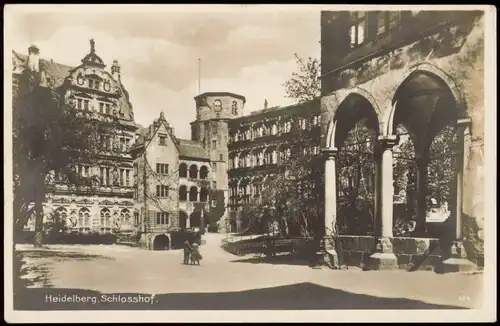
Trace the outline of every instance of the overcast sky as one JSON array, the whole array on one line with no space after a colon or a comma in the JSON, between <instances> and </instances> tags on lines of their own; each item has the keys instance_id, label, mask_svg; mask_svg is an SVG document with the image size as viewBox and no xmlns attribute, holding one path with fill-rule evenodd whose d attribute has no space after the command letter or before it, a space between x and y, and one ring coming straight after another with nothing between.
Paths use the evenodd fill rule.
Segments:
<instances>
[{"instance_id":1,"label":"overcast sky","mask_svg":"<svg viewBox=\"0 0 500 326\"><path fill-rule=\"evenodd\" d=\"M96 52L110 68L113 59L117 59L121 65L122 82L130 94L136 121L146 127L164 110L166 117L175 128L177 136L190 139L190 122L195 119L195 105L193 97L198 94L198 58L201 58L201 92L214 91L226 91L241 94L247 98L246 113L263 108L264 99L268 98L269 106L292 104L292 100L285 98L283 83L296 68L293 55L295 51L302 57L320 57L320 11L249 11L245 10L231 11L168 12L157 10L150 12L124 12L68 10L64 12L54 12L24 13L18 16L12 29L14 50L25 54L30 43L39 46L41 57L73 66L79 65L81 59L90 51L89 39L94 38Z\"/></svg>"}]
</instances>

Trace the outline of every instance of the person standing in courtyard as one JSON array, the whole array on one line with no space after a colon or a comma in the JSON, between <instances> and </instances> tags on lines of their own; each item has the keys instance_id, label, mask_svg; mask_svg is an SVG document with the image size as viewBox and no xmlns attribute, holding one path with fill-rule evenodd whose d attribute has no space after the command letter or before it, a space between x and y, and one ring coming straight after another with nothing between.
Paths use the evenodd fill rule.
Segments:
<instances>
[{"instance_id":1,"label":"person standing in courtyard","mask_svg":"<svg viewBox=\"0 0 500 326\"><path fill-rule=\"evenodd\" d=\"M191 257L190 257L192 265L193 264L200 265L200 261L202 258L201 253L200 255L199 247L198 243L194 242L192 246Z\"/></svg>"},{"instance_id":2,"label":"person standing in courtyard","mask_svg":"<svg viewBox=\"0 0 500 326\"><path fill-rule=\"evenodd\" d=\"M184 254L184 259L183 264L189 264L190 257L192 249L192 247L188 240L185 240L183 248Z\"/></svg>"}]
</instances>

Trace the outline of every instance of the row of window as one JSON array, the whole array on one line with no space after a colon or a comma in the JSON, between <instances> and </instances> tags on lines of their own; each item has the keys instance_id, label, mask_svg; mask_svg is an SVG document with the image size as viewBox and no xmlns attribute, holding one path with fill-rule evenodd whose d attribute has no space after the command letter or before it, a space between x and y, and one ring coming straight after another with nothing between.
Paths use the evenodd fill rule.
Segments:
<instances>
[{"instance_id":1,"label":"row of window","mask_svg":"<svg viewBox=\"0 0 500 326\"><path fill-rule=\"evenodd\" d=\"M203 180L208 178L208 174L209 172L208 167L204 166L202 166L198 172L198 166L194 165L194 164L190 166L188 171L188 169L187 164L183 163L182 162L179 166L179 177L182 178L188 178L188 174L190 179L198 179L198 177ZM212 167L213 171L216 171L216 163L212 163Z\"/></svg>"},{"instance_id":2,"label":"row of window","mask_svg":"<svg viewBox=\"0 0 500 326\"><path fill-rule=\"evenodd\" d=\"M131 169L124 168L114 169L108 167L104 167L100 166L98 171L99 183L102 185L108 185L125 186L129 187L132 186L131 174ZM79 176L86 177L91 177L97 174L89 165L76 164L75 166L76 172Z\"/></svg>"},{"instance_id":3,"label":"row of window","mask_svg":"<svg viewBox=\"0 0 500 326\"><path fill-rule=\"evenodd\" d=\"M118 151L127 152L130 147L132 143L132 138L128 137L122 136L115 138L114 136L110 135L101 135L100 138L100 147L105 150L114 150Z\"/></svg>"},{"instance_id":4,"label":"row of window","mask_svg":"<svg viewBox=\"0 0 500 326\"><path fill-rule=\"evenodd\" d=\"M272 136L281 134L285 134L291 132L292 125L292 121L282 121L281 123L265 124L260 125L255 127L244 130L239 130L235 133L230 135L230 141L235 142L247 140L254 140L252 139L268 136ZM298 128L302 130L308 129L309 127L318 126L320 122L320 116L315 116L311 119L303 118L298 118L297 123Z\"/></svg>"},{"instance_id":5,"label":"row of window","mask_svg":"<svg viewBox=\"0 0 500 326\"><path fill-rule=\"evenodd\" d=\"M68 227L73 228L89 228L92 226L91 219L90 210L85 207L81 208L78 212L78 214L76 210L72 210L68 216L67 209L63 207L59 207L55 212L57 218L65 223ZM100 228L113 228L113 222L119 227L121 223L130 224L130 211L127 209L122 209L119 215L116 213L113 214L113 219L111 212L108 208L103 208L100 212Z\"/></svg>"},{"instance_id":6,"label":"row of window","mask_svg":"<svg viewBox=\"0 0 500 326\"><path fill-rule=\"evenodd\" d=\"M215 112L219 112L222 111L222 104L221 100L217 99L214 102L214 108ZM232 101L232 103L231 110L233 115L237 115L238 113L238 105L236 101Z\"/></svg>"},{"instance_id":7,"label":"row of window","mask_svg":"<svg viewBox=\"0 0 500 326\"><path fill-rule=\"evenodd\" d=\"M231 187L229 191L230 195L229 201L231 206L234 206L240 204L247 204L251 202L253 198L257 198L261 195L262 189L262 183L252 183L254 184L241 185L238 187Z\"/></svg>"},{"instance_id":8,"label":"row of window","mask_svg":"<svg viewBox=\"0 0 500 326\"><path fill-rule=\"evenodd\" d=\"M76 97L76 107L81 110L89 111L93 111L96 112L97 108L93 105L90 104L90 99L85 99ZM106 114L111 115L112 113L112 105L111 103L103 102L97 102L99 106L99 112L102 114Z\"/></svg>"},{"instance_id":9,"label":"row of window","mask_svg":"<svg viewBox=\"0 0 500 326\"><path fill-rule=\"evenodd\" d=\"M230 169L238 168L253 167L273 164L277 164L288 161L291 157L291 149L288 148L281 151L277 151L276 149L258 150L251 153L249 152L241 153L238 155L231 158L229 164ZM320 153L320 149L319 146L313 146L309 148L302 148L302 155L316 155Z\"/></svg>"},{"instance_id":10,"label":"row of window","mask_svg":"<svg viewBox=\"0 0 500 326\"><path fill-rule=\"evenodd\" d=\"M382 11L366 12L361 11L357 12L351 12L351 20L349 29L350 43L351 47L356 47L381 35L385 34L399 26L405 17L404 17L402 12L398 11ZM411 15L417 15L419 11L412 11L407 14ZM374 30L370 30L371 27Z\"/></svg>"}]
</instances>

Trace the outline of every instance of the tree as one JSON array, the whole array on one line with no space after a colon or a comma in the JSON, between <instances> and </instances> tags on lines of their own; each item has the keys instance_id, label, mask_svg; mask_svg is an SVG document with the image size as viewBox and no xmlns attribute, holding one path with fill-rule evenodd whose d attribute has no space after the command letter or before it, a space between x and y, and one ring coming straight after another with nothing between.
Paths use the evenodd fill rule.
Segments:
<instances>
[{"instance_id":1,"label":"tree","mask_svg":"<svg viewBox=\"0 0 500 326\"><path fill-rule=\"evenodd\" d=\"M294 99L299 103L304 103L312 100L320 96L320 75L321 69L319 60L315 58L310 57L306 59L300 58L296 52L294 55L299 72L293 72L291 76L283 85L285 87L286 97Z\"/></svg>"},{"instance_id":2,"label":"tree","mask_svg":"<svg viewBox=\"0 0 500 326\"><path fill-rule=\"evenodd\" d=\"M244 209L245 214L250 220L250 226L254 227L255 231L260 232L273 223L277 223L279 231L282 236L289 235L312 237L322 232L322 204L323 184L322 161L319 157L319 147L316 142L319 131L319 126L313 124L306 126L306 119L313 121L315 117L305 117L287 113L281 119L291 123L291 129L282 134L280 144L277 148L278 160L276 170L267 175L265 181L261 184L260 199ZM311 107L318 103L310 103Z\"/></svg>"},{"instance_id":3,"label":"tree","mask_svg":"<svg viewBox=\"0 0 500 326\"><path fill-rule=\"evenodd\" d=\"M18 88L13 91L13 153L14 211L16 215L14 225L15 234L22 230L31 214L35 214L35 239L34 244L37 248L42 245L43 225L43 203L47 194L57 184L65 184L69 189L81 187L90 192L98 181L96 176L82 176L76 167L80 163L90 163L93 156L102 152L102 135L110 130L116 128L117 118L109 119L102 119L94 112L79 110L68 101L63 90L51 88L46 80L46 76L43 71L31 71L26 69L19 78Z\"/></svg>"}]
</instances>

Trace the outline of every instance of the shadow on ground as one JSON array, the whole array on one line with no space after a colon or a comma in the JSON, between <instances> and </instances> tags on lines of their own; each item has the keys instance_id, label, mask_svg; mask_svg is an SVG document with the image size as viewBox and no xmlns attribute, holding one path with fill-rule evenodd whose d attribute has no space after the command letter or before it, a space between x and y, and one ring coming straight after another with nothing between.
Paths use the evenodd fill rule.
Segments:
<instances>
[{"instance_id":1,"label":"shadow on ground","mask_svg":"<svg viewBox=\"0 0 500 326\"><path fill-rule=\"evenodd\" d=\"M114 260L110 257L101 255L87 254L79 252L73 252L53 250L38 250L34 249L32 250L24 250L17 253L22 256L20 257L26 258L37 259L48 258L54 261L74 260L79 261L88 261L98 259Z\"/></svg>"},{"instance_id":2,"label":"shadow on ground","mask_svg":"<svg viewBox=\"0 0 500 326\"><path fill-rule=\"evenodd\" d=\"M86 254L78 252L70 252L54 250L38 249L17 251L14 256L13 272L16 277L14 278L16 287L22 288L41 285L44 287L51 287L49 280L50 280L50 270L44 262L51 261L65 261L69 260L74 261L87 261L100 259L103 260L112 260L113 258L101 255L90 254Z\"/></svg>"},{"instance_id":3,"label":"shadow on ground","mask_svg":"<svg viewBox=\"0 0 500 326\"><path fill-rule=\"evenodd\" d=\"M151 304L151 294L125 293L104 294L95 291L71 289L24 288L17 290L14 299L14 310L21 310L265 310L338 309L467 309L462 307L431 304L420 301L398 298L385 298L367 295L361 295L308 283L301 283L291 285L262 289L235 292L213 293L188 293L156 294ZM73 302L51 302L55 299L61 300L65 297L72 298ZM87 302L81 302L83 297L87 298ZM135 299L137 303L129 302ZM78 297L79 303L74 302Z\"/></svg>"},{"instance_id":4,"label":"shadow on ground","mask_svg":"<svg viewBox=\"0 0 500 326\"><path fill-rule=\"evenodd\" d=\"M310 259L300 258L294 255L290 254L283 254L285 255L269 256L263 256L255 255L249 258L244 258L231 261L231 262L236 263L242 263L263 264L286 265L294 265L313 266L318 263L318 258Z\"/></svg>"}]
</instances>

